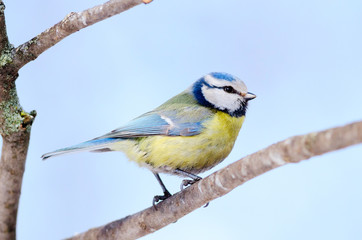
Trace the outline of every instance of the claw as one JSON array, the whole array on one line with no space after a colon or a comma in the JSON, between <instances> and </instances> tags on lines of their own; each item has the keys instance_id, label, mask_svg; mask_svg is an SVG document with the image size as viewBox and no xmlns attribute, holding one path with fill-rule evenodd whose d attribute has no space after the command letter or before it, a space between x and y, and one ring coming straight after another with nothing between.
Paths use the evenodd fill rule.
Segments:
<instances>
[{"instance_id":1,"label":"claw","mask_svg":"<svg viewBox=\"0 0 362 240\"><path fill-rule=\"evenodd\" d=\"M156 211L157 211L157 209L156 204L161 201L165 200L170 197L173 196L167 191L163 193L165 194L163 195L158 195L154 196L152 203L153 206Z\"/></svg>"},{"instance_id":2,"label":"claw","mask_svg":"<svg viewBox=\"0 0 362 240\"><path fill-rule=\"evenodd\" d=\"M187 187L193 184L202 179L202 178L197 176L197 178L193 179L186 179L182 180L181 185L180 184L181 191L185 188L183 187ZM203 206L204 208L208 207L209 203L209 202L207 203Z\"/></svg>"},{"instance_id":3,"label":"claw","mask_svg":"<svg viewBox=\"0 0 362 240\"><path fill-rule=\"evenodd\" d=\"M181 191L185 188L183 187L187 187L193 184L202 179L202 178L199 177L195 179L190 180L192 179L186 179L182 180L180 187Z\"/></svg>"}]
</instances>

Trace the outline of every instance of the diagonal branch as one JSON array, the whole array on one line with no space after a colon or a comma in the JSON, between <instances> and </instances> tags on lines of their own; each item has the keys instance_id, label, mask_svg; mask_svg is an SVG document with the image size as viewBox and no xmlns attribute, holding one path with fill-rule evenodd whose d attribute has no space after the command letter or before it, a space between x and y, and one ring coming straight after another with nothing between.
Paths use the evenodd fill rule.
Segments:
<instances>
[{"instance_id":1,"label":"diagonal branch","mask_svg":"<svg viewBox=\"0 0 362 240\"><path fill-rule=\"evenodd\" d=\"M17 69L19 69L30 61L34 60L42 53L51 47L71 34L82 29L127 10L137 5L150 2L149 0L111 0L107 2L80 12L72 12L66 16L63 20L53 26L32 39L13 50L14 54L14 64Z\"/></svg>"},{"instance_id":2,"label":"diagonal branch","mask_svg":"<svg viewBox=\"0 0 362 240\"><path fill-rule=\"evenodd\" d=\"M135 239L156 231L176 221L187 214L213 200L226 194L238 186L253 178L273 169L284 165L288 163L296 163L309 158L356 144L362 143L362 120L345 126L333 128L327 130L289 138L243 158L236 162L214 173L179 193L162 202L157 205L157 210L151 207L135 214L113 222L103 226L91 229L85 232L70 238L68 240L119 239Z\"/></svg>"}]
</instances>

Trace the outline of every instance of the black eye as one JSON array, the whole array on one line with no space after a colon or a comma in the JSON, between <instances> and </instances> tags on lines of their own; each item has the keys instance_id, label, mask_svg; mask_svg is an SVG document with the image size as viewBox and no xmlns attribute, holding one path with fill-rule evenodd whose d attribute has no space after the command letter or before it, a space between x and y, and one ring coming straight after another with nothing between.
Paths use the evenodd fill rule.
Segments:
<instances>
[{"instance_id":1,"label":"black eye","mask_svg":"<svg viewBox=\"0 0 362 240\"><path fill-rule=\"evenodd\" d=\"M223 90L228 93L235 93L235 89L234 91L233 87L229 86L225 86L224 88L223 86Z\"/></svg>"}]
</instances>

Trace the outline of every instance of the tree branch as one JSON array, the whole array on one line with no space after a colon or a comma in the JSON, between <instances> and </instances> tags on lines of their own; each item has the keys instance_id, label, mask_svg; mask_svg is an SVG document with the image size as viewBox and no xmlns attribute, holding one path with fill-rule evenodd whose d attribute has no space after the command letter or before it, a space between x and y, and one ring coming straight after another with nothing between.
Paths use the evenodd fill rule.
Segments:
<instances>
[{"instance_id":1,"label":"tree branch","mask_svg":"<svg viewBox=\"0 0 362 240\"><path fill-rule=\"evenodd\" d=\"M3 142L0 166L0 207L0 239L16 239L16 223L18 206L21 189L23 175L25 166L25 162L29 143L30 132L26 131L21 131L17 134L12 135L11 139L3 138Z\"/></svg>"},{"instance_id":2,"label":"tree branch","mask_svg":"<svg viewBox=\"0 0 362 240\"><path fill-rule=\"evenodd\" d=\"M5 6L2 0L0 0L0 52L1 52L6 48L7 48L9 43L6 29L5 18Z\"/></svg>"},{"instance_id":3,"label":"tree branch","mask_svg":"<svg viewBox=\"0 0 362 240\"><path fill-rule=\"evenodd\" d=\"M362 121L341 127L333 128L327 130L289 138L243 158L236 162L214 173L157 205L157 210L151 207L135 214L113 222L103 226L91 229L85 232L70 238L67 240L120 239L135 239L151 233L176 221L187 214L213 200L226 194L238 186L253 178L273 169L284 165L288 163L296 163L309 158L356 144L362 143Z\"/></svg>"},{"instance_id":4,"label":"tree branch","mask_svg":"<svg viewBox=\"0 0 362 240\"><path fill-rule=\"evenodd\" d=\"M72 12L69 14L61 21L32 39L13 50L14 58L14 64L17 69L19 69L29 62L37 58L40 54L68 36L73 33L96 23L110 17L120 13L142 3L149 3L149 0L110 0L108 2L80 12Z\"/></svg>"},{"instance_id":5,"label":"tree branch","mask_svg":"<svg viewBox=\"0 0 362 240\"><path fill-rule=\"evenodd\" d=\"M35 111L29 114L23 111L20 105L16 91L15 82L17 75L12 73L0 71L0 131L3 141L0 164L0 239L4 240L9 239L15 239L16 231L16 223L19 199L26 158L29 142L31 126L34 118L36 114ZM1 56L2 58L8 54L4 53Z\"/></svg>"},{"instance_id":6,"label":"tree branch","mask_svg":"<svg viewBox=\"0 0 362 240\"><path fill-rule=\"evenodd\" d=\"M0 0L0 133L3 138L3 143L0 164L0 239L15 239L16 231L16 220L22 180L29 141L31 124L33 120L34 116L28 114L23 111L19 103L18 97L16 92L15 81L18 75L12 66L12 53L11 55L12 46L8 40L6 28L4 11L5 7L4 3Z\"/></svg>"}]
</instances>

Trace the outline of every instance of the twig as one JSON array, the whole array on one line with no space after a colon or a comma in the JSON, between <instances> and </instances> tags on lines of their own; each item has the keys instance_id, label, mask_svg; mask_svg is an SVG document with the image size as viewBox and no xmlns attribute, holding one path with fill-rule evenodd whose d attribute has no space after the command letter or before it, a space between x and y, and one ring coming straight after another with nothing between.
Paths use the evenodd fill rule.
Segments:
<instances>
[{"instance_id":1,"label":"twig","mask_svg":"<svg viewBox=\"0 0 362 240\"><path fill-rule=\"evenodd\" d=\"M151 207L135 214L113 222L103 226L91 229L78 235L69 238L69 240L118 239L135 239L156 231L176 221L187 214L209 202L228 193L236 187L257 176L275 168L290 163L296 163L309 158L356 144L362 143L362 121L344 126L299 136L295 136L270 146L262 150L243 158L236 162L214 173L179 193L162 202L157 205L157 211Z\"/></svg>"},{"instance_id":2,"label":"twig","mask_svg":"<svg viewBox=\"0 0 362 240\"><path fill-rule=\"evenodd\" d=\"M142 3L142 0L111 0L107 2L80 12L72 12L66 16L63 20L53 26L27 42L22 44L14 50L14 66L19 69L29 62L37 58L40 54L71 34L105 19L120 13ZM149 2L144 0L144 4Z\"/></svg>"}]
</instances>

